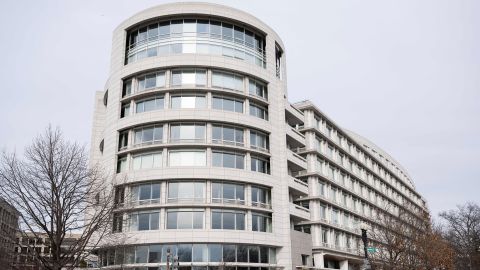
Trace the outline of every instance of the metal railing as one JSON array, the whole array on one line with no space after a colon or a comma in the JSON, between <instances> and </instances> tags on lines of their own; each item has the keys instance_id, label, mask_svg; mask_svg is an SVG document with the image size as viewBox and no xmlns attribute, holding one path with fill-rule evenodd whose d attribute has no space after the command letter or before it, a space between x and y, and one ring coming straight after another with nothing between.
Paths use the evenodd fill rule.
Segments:
<instances>
[{"instance_id":1,"label":"metal railing","mask_svg":"<svg viewBox=\"0 0 480 270\"><path fill-rule=\"evenodd\" d=\"M235 141L219 139L212 139L212 143L215 144L227 145L234 146L238 146L243 147L245 145L243 141Z\"/></svg>"},{"instance_id":2,"label":"metal railing","mask_svg":"<svg viewBox=\"0 0 480 270\"><path fill-rule=\"evenodd\" d=\"M245 200L236 199L218 198L212 198L212 203L226 204L231 205L244 205L246 204Z\"/></svg>"},{"instance_id":3,"label":"metal railing","mask_svg":"<svg viewBox=\"0 0 480 270\"><path fill-rule=\"evenodd\" d=\"M218 36L193 32L189 33L183 33L176 35L167 34L155 36L127 46L127 59L134 56L138 53L149 49L172 44L189 44L194 45L199 44L203 44L226 47L235 52L239 51L246 55L250 55L261 62L263 67L266 63L266 52L261 48L255 48L251 47L246 44L238 43L233 40L223 39L219 36Z\"/></svg>"}]
</instances>

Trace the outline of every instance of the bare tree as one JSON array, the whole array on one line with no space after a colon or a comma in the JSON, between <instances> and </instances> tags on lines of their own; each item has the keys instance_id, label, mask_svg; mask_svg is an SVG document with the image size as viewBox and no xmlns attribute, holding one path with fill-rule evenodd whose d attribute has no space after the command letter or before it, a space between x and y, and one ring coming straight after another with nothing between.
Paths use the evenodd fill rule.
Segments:
<instances>
[{"instance_id":1,"label":"bare tree","mask_svg":"<svg viewBox=\"0 0 480 270\"><path fill-rule=\"evenodd\" d=\"M446 227L445 236L451 244L456 253L455 264L457 269L464 270L462 269L475 270L480 269L480 206L472 202L469 202L464 205L457 206L457 209L448 211L441 212L439 215L446 223Z\"/></svg>"},{"instance_id":2,"label":"bare tree","mask_svg":"<svg viewBox=\"0 0 480 270\"><path fill-rule=\"evenodd\" d=\"M453 259L453 252L449 245L436 228L433 226L428 212L417 212L407 206L394 211L378 212L375 219L375 223L371 225L370 235L373 239L373 245L377 247L377 252L371 254L372 262L374 266L379 269L392 270L400 269L425 270L452 269ZM388 210L392 206L386 206Z\"/></svg>"},{"instance_id":3,"label":"bare tree","mask_svg":"<svg viewBox=\"0 0 480 270\"><path fill-rule=\"evenodd\" d=\"M21 228L38 238L42 235L46 235L50 245L50 256L42 256L33 248L35 260L41 268L51 270L72 269L88 256L86 249L95 247L109 228L110 215L113 208L113 193L107 177L103 175L98 167L89 167L85 147L69 142L64 139L60 130L48 127L45 132L34 139L31 145L26 148L23 160L18 158L15 153L10 154L4 152L0 158L0 194L16 207L20 213ZM66 243L66 238L73 233L79 233L78 241Z\"/></svg>"}]
</instances>

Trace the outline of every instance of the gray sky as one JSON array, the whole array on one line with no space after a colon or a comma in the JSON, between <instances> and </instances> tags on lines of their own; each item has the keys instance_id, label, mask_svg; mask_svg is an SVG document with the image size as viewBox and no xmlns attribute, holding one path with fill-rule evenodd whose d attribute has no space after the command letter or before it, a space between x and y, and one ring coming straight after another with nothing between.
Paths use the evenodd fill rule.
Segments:
<instances>
[{"instance_id":1,"label":"gray sky","mask_svg":"<svg viewBox=\"0 0 480 270\"><path fill-rule=\"evenodd\" d=\"M451 208L468 200L480 203L480 1L455 0L349 1L213 1L238 8L255 15L273 28L282 38L286 47L289 101L310 99L339 124L368 138L396 158L410 173L418 189L426 198L433 213ZM3 102L0 108L0 148L21 151L37 133L41 132L49 123L60 126L67 137L85 144L89 143L95 90L102 90L108 75L112 30L123 20L141 10L165 2L148 0L114 1L36 1L2 0L0 4L0 22L2 26L0 79Z\"/></svg>"}]
</instances>

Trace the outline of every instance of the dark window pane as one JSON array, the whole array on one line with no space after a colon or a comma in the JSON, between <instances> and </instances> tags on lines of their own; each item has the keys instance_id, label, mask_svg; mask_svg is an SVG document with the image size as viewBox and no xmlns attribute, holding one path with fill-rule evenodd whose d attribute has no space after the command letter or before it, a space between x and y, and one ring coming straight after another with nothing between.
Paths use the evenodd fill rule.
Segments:
<instances>
[{"instance_id":1,"label":"dark window pane","mask_svg":"<svg viewBox=\"0 0 480 270\"><path fill-rule=\"evenodd\" d=\"M230 212L224 212L223 215L223 229L228 229L232 230L235 229L235 214Z\"/></svg>"},{"instance_id":2,"label":"dark window pane","mask_svg":"<svg viewBox=\"0 0 480 270\"><path fill-rule=\"evenodd\" d=\"M223 187L223 198L228 199L235 199L235 185L231 184L224 184Z\"/></svg>"},{"instance_id":3,"label":"dark window pane","mask_svg":"<svg viewBox=\"0 0 480 270\"><path fill-rule=\"evenodd\" d=\"M235 112L243 113L243 102L239 101L235 101Z\"/></svg>"},{"instance_id":4,"label":"dark window pane","mask_svg":"<svg viewBox=\"0 0 480 270\"><path fill-rule=\"evenodd\" d=\"M145 185L141 185L140 188L140 200L146 200L151 199L151 185L149 184Z\"/></svg>"},{"instance_id":5,"label":"dark window pane","mask_svg":"<svg viewBox=\"0 0 480 270\"><path fill-rule=\"evenodd\" d=\"M138 217L138 230L149 230L149 219L150 215L148 214L139 214Z\"/></svg>"},{"instance_id":6,"label":"dark window pane","mask_svg":"<svg viewBox=\"0 0 480 270\"><path fill-rule=\"evenodd\" d=\"M248 247L244 245L238 245L237 248L237 262L248 262Z\"/></svg>"},{"instance_id":7,"label":"dark window pane","mask_svg":"<svg viewBox=\"0 0 480 270\"><path fill-rule=\"evenodd\" d=\"M149 246L149 257L148 262L151 263L157 263L161 262L161 254L162 246L160 245L153 245Z\"/></svg>"},{"instance_id":8,"label":"dark window pane","mask_svg":"<svg viewBox=\"0 0 480 270\"><path fill-rule=\"evenodd\" d=\"M222 127L218 126L213 126L212 131L212 136L213 140L222 140Z\"/></svg>"},{"instance_id":9,"label":"dark window pane","mask_svg":"<svg viewBox=\"0 0 480 270\"><path fill-rule=\"evenodd\" d=\"M268 263L268 254L269 256L268 251L269 251L268 247L260 247L260 262L263 263Z\"/></svg>"},{"instance_id":10,"label":"dark window pane","mask_svg":"<svg viewBox=\"0 0 480 270\"><path fill-rule=\"evenodd\" d=\"M226 262L235 262L236 260L236 245L223 245L223 261Z\"/></svg>"},{"instance_id":11,"label":"dark window pane","mask_svg":"<svg viewBox=\"0 0 480 270\"><path fill-rule=\"evenodd\" d=\"M258 247L256 246L249 246L249 262L252 263L259 263Z\"/></svg>"},{"instance_id":12,"label":"dark window pane","mask_svg":"<svg viewBox=\"0 0 480 270\"><path fill-rule=\"evenodd\" d=\"M258 220L258 216L252 215L252 231L259 231Z\"/></svg>"},{"instance_id":13,"label":"dark window pane","mask_svg":"<svg viewBox=\"0 0 480 270\"><path fill-rule=\"evenodd\" d=\"M212 212L212 229L222 229L221 225L222 217L222 213L220 212Z\"/></svg>"},{"instance_id":14,"label":"dark window pane","mask_svg":"<svg viewBox=\"0 0 480 270\"><path fill-rule=\"evenodd\" d=\"M192 245L190 244L179 244L178 247L177 254L179 263L180 262L191 262L192 260Z\"/></svg>"}]
</instances>

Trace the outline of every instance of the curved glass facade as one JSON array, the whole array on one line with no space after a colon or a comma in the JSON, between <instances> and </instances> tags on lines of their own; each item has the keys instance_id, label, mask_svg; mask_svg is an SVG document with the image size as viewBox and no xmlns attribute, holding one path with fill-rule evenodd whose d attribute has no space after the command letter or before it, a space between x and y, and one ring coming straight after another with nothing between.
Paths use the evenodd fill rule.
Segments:
<instances>
[{"instance_id":1,"label":"curved glass facade","mask_svg":"<svg viewBox=\"0 0 480 270\"><path fill-rule=\"evenodd\" d=\"M135 270L166 270L167 254L170 254L170 261L174 257L178 258L179 265L179 269L184 270L214 270L224 269L228 264L228 269L235 270L259 270L276 269L276 252L275 248L261 245L256 245L208 243L187 243L177 244L174 243L170 244L156 244L132 246L124 246L110 249L106 249L99 251L99 263L101 267L112 266L108 269L118 269L114 266L117 266L121 269L126 266L136 266ZM255 267L248 267L249 264L255 264Z\"/></svg>"},{"instance_id":2,"label":"curved glass facade","mask_svg":"<svg viewBox=\"0 0 480 270\"><path fill-rule=\"evenodd\" d=\"M197 19L180 19L155 22L130 30L127 37L126 56L126 64L134 62L144 58L172 54L191 53L220 55L246 61L265 68L266 64L265 43L265 37L251 30L226 22L216 20L202 19Z\"/></svg>"}]
</instances>

